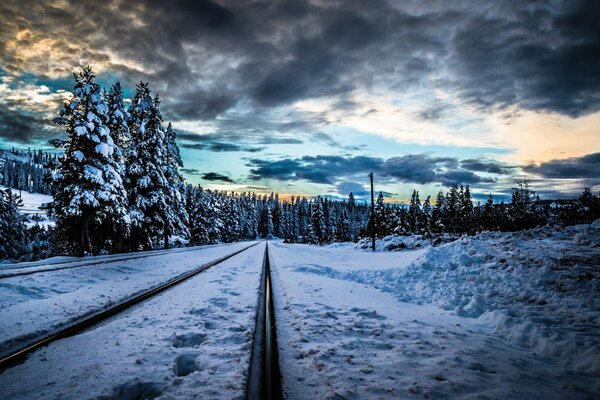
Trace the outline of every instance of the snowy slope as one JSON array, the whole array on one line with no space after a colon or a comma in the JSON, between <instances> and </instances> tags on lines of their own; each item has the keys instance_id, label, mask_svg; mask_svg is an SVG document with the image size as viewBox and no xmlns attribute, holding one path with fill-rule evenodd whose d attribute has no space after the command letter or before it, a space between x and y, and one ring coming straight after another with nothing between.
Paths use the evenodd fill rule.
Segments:
<instances>
[{"instance_id":1,"label":"snowy slope","mask_svg":"<svg viewBox=\"0 0 600 400\"><path fill-rule=\"evenodd\" d=\"M347 272L327 267L312 268L308 265L302 268L308 272L367 284L393 294L398 300L420 304L435 304L460 316L486 319L497 333L518 345L547 356L556 357L565 368L600 375L600 231L588 225L580 225L557 230L549 227L514 233L485 233L428 250L423 257L405 268L387 270L369 269Z\"/></svg>"},{"instance_id":2,"label":"snowy slope","mask_svg":"<svg viewBox=\"0 0 600 400\"><path fill-rule=\"evenodd\" d=\"M271 248L274 294L285 391L289 398L408 398L412 397L557 399L566 398L591 398L600 396L599 333L600 232L587 225L556 230L546 228L516 233L488 233L427 250L417 260L401 259L412 252L392 253L400 257L392 268L382 267L381 253L370 254L371 264L361 257L365 251L345 248L322 250L313 246L273 244Z\"/></svg>"},{"instance_id":3,"label":"snowy slope","mask_svg":"<svg viewBox=\"0 0 600 400\"><path fill-rule=\"evenodd\" d=\"M244 398L254 327L264 244L260 244L135 307L124 314L115 317L76 336L56 342L33 353L25 363L9 369L0 376L0 397L4 399L40 400L45 399L77 400L86 399L142 399L159 397L163 399L239 399Z\"/></svg>"},{"instance_id":4,"label":"snowy slope","mask_svg":"<svg viewBox=\"0 0 600 400\"><path fill-rule=\"evenodd\" d=\"M81 261L82 267L40 273L17 277L0 279L0 355L16 343L41 334L46 330L56 328L80 316L96 311L141 291L157 285L194 268L248 246L252 242L242 242L234 244L201 248L187 252L175 249L149 257L120 261L108 261L98 265L88 265L95 257L88 257Z\"/></svg>"},{"instance_id":5,"label":"snowy slope","mask_svg":"<svg viewBox=\"0 0 600 400\"><path fill-rule=\"evenodd\" d=\"M38 193L31 193L24 191L20 191L15 189L11 189L13 193L20 194L23 204L20 208L21 212L28 215L37 214L45 214L45 211L41 209L41 206L52 201L52 196L42 194ZM6 187L0 185L0 190L6 190Z\"/></svg>"}]
</instances>

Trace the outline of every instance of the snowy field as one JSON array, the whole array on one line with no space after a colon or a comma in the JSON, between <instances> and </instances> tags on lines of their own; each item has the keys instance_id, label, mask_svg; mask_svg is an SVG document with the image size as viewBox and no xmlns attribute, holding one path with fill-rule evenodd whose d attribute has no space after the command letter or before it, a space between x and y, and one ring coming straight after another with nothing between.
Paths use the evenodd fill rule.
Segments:
<instances>
[{"instance_id":1,"label":"snowy field","mask_svg":"<svg viewBox=\"0 0 600 400\"><path fill-rule=\"evenodd\" d=\"M598 398L600 393L600 231L587 224L560 230L545 228L517 233L487 233L423 251L373 254L345 247L328 249L312 246L273 244L270 248L284 391L288 399L315 398L508 398L537 399Z\"/></svg>"},{"instance_id":2,"label":"snowy field","mask_svg":"<svg viewBox=\"0 0 600 400\"><path fill-rule=\"evenodd\" d=\"M201 247L191 251L176 249L144 257L125 260L118 260L124 255L97 258L101 264L90 264L98 257L88 257L80 261L68 264L71 268L0 279L0 355L19 342L25 342L50 330L56 329L84 315L88 315L133 295L165 282L169 279L248 246L253 242L241 242L229 245ZM44 268L37 262L38 266L29 268ZM23 271L16 269L9 272Z\"/></svg>"},{"instance_id":3,"label":"snowy field","mask_svg":"<svg viewBox=\"0 0 600 400\"><path fill-rule=\"evenodd\" d=\"M514 233L484 233L438 246L398 252L372 252L347 246L324 247L270 242L269 246L283 392L287 399L419 399L423 398L480 399L600 399L600 222L560 229L542 228ZM0 399L133 399L244 398L253 336L264 247L262 243L151 299L76 336L56 342L33 353L24 363L0 374ZM0 273L68 267L60 270L0 279L0 347L5 351L17 342L101 308L253 243L241 243L135 254L18 264Z\"/></svg>"},{"instance_id":4,"label":"snowy field","mask_svg":"<svg viewBox=\"0 0 600 400\"><path fill-rule=\"evenodd\" d=\"M23 214L30 215L45 215L45 211L41 209L41 206L52 201L52 196L42 194L38 193L30 193L26 191L20 191L16 189L11 189L14 194L20 195L22 200L23 204L19 209ZM6 190L7 188L3 186L0 186L0 190Z\"/></svg>"},{"instance_id":5,"label":"snowy field","mask_svg":"<svg viewBox=\"0 0 600 400\"><path fill-rule=\"evenodd\" d=\"M264 249L264 244L260 244L131 309L79 335L58 341L33 353L25 363L9 369L0 376L0 399L59 399L63 400L100 399L144 399L148 398L175 399L244 399L256 313L256 309ZM196 252L196 262L201 262L203 252ZM153 269L164 269L166 265L156 264ZM209 253L215 259L217 249L213 248ZM231 254L233 246L222 246Z\"/></svg>"}]
</instances>

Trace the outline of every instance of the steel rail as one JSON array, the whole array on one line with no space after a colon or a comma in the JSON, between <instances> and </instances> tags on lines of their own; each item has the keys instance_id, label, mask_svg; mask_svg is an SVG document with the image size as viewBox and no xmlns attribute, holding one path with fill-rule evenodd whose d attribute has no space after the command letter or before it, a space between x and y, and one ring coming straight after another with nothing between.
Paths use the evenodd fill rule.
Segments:
<instances>
[{"instance_id":1,"label":"steel rail","mask_svg":"<svg viewBox=\"0 0 600 400\"><path fill-rule=\"evenodd\" d=\"M94 313L85 317L42 338L38 339L7 355L0 356L0 373L24 358L30 353L41 347L60 339L72 336L96 324L120 313L184 281L253 247L260 243L258 242L218 259L207 263L193 270L180 275L166 282L144 292L133 296L109 308Z\"/></svg>"},{"instance_id":2,"label":"steel rail","mask_svg":"<svg viewBox=\"0 0 600 400\"><path fill-rule=\"evenodd\" d=\"M172 251L176 249L162 250L157 250L149 251L148 254L144 254L144 252L129 256L125 253L122 257L109 258L101 260L75 260L65 261L48 264L49 266L73 263L81 263L76 265L62 266L55 268L50 267L36 270L27 270L20 272L16 272L2 273L5 271L34 268L41 266L9 267L0 269L0 279L5 279L9 278L29 275L46 272L50 272L68 269L105 264L126 261L170 254L176 254L202 250L213 247L214 245L208 246L198 246L194 248L184 249L177 249L180 251Z\"/></svg>"},{"instance_id":3,"label":"steel rail","mask_svg":"<svg viewBox=\"0 0 600 400\"><path fill-rule=\"evenodd\" d=\"M280 373L274 307L270 271L270 262L267 243L265 250L256 321L256 326L246 394L246 398L252 400L262 399L269 400L278 400L282 398L281 385L281 377Z\"/></svg>"}]
</instances>

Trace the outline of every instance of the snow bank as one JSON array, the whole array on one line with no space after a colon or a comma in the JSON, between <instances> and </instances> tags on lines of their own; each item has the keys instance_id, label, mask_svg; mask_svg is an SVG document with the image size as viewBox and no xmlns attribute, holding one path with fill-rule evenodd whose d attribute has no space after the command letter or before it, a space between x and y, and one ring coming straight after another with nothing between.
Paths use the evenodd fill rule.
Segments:
<instances>
[{"instance_id":1,"label":"snow bank","mask_svg":"<svg viewBox=\"0 0 600 400\"><path fill-rule=\"evenodd\" d=\"M600 222L590 225L581 225L559 229L547 227L513 233L487 232L471 237L464 237L452 243L430 248L422 257L406 267L381 270L365 269L354 271L341 271L330 268L313 268L304 271L368 284L390 293L401 301L422 304L434 304L463 317L478 318L491 324L495 331L514 343L546 356L559 357L567 368L600 376L600 230L595 228Z\"/></svg>"},{"instance_id":2,"label":"snow bank","mask_svg":"<svg viewBox=\"0 0 600 400\"><path fill-rule=\"evenodd\" d=\"M423 235L412 235L408 236L390 235L380 239L376 239L376 251L384 252L389 251L418 250L451 242L460 238L456 235L444 234L433 237L427 237ZM371 249L372 242L370 238L363 238L352 247L358 249Z\"/></svg>"}]
</instances>

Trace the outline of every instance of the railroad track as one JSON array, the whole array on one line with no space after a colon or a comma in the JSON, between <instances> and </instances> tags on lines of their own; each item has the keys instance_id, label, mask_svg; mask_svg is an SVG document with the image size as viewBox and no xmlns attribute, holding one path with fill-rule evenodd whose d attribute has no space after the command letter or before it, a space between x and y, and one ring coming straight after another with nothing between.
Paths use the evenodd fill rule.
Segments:
<instances>
[{"instance_id":1,"label":"railroad track","mask_svg":"<svg viewBox=\"0 0 600 400\"><path fill-rule=\"evenodd\" d=\"M32 269L40 266L36 265L21 267L8 267L0 269L0 279L30 275L39 273L56 271L82 267L89 266L99 265L117 262L139 259L168 254L183 253L214 247L212 246L196 246L192 248L151 251L129 255L124 254L122 257L112 257L100 260L91 260L87 261L83 260L76 260L62 261L50 264L50 267L37 269ZM12 272L15 270L20 270L23 269L23 271ZM72 264L77 263L76 265L63 265L66 264ZM58 267L51 267L57 265Z\"/></svg>"},{"instance_id":2,"label":"railroad track","mask_svg":"<svg viewBox=\"0 0 600 400\"><path fill-rule=\"evenodd\" d=\"M116 315L181 283L202 272L227 260L261 243L257 242L218 259L204 264L193 270L177 276L164 283L129 298L104 310L98 311L86 316L43 337L36 338L13 349L5 354L0 355L0 372L21 361L29 354L39 348L47 345L57 340L74 335L96 324Z\"/></svg>"},{"instance_id":3,"label":"railroad track","mask_svg":"<svg viewBox=\"0 0 600 400\"><path fill-rule=\"evenodd\" d=\"M270 262L267 243L265 250L258 303L254 341L251 358L246 396L250 400L260 399L271 400L278 400L282 398L281 385L281 377L279 368L277 339L270 270Z\"/></svg>"}]
</instances>

